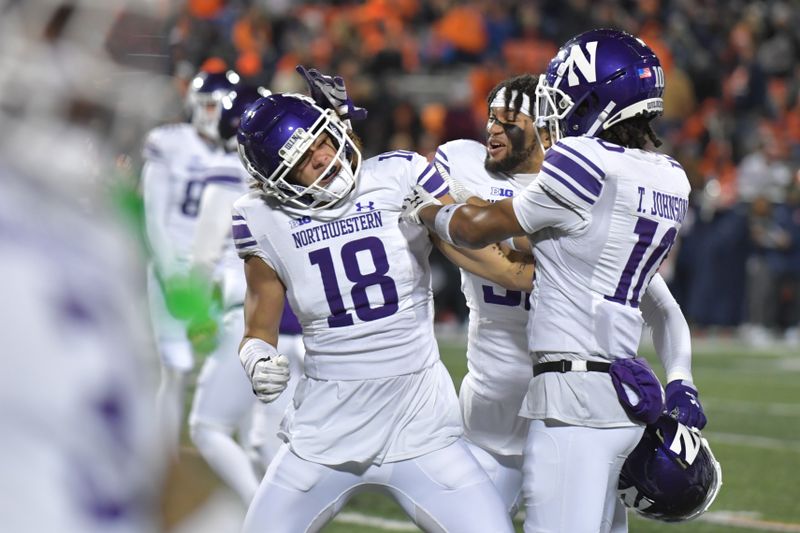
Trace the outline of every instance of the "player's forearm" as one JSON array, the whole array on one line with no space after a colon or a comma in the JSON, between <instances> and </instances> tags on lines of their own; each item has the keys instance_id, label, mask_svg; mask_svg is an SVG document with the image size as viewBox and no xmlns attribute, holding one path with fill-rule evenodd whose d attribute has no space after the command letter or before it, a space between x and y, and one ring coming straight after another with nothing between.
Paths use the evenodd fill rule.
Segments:
<instances>
[{"instance_id":1,"label":"player's forearm","mask_svg":"<svg viewBox=\"0 0 800 533\"><path fill-rule=\"evenodd\" d=\"M666 372L667 381L682 380L692 381L691 362L691 337L688 324L680 308L661 277L657 274L651 282L641 302L641 310L646 323L651 327L655 350Z\"/></svg>"},{"instance_id":2,"label":"player's forearm","mask_svg":"<svg viewBox=\"0 0 800 533\"><path fill-rule=\"evenodd\" d=\"M464 248L478 249L501 241L513 235L509 230L494 222L494 217L491 209L467 204L455 204L448 206L430 206L420 210L420 218L428 228L445 241Z\"/></svg>"}]
</instances>

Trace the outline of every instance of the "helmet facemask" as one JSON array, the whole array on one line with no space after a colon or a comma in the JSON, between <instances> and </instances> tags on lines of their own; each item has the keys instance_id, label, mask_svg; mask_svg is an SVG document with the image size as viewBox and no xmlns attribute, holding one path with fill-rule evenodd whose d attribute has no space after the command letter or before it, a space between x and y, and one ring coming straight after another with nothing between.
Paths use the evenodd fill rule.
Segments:
<instances>
[{"instance_id":1,"label":"helmet facemask","mask_svg":"<svg viewBox=\"0 0 800 533\"><path fill-rule=\"evenodd\" d=\"M545 74L541 74L535 90L536 126L540 128L548 128L550 133L551 141L551 145L555 143L564 136L562 133L561 122L570 112L574 108L574 103L569 95L560 90L558 87L562 78L559 75L552 87L548 83Z\"/></svg>"},{"instance_id":2,"label":"helmet facemask","mask_svg":"<svg viewBox=\"0 0 800 533\"><path fill-rule=\"evenodd\" d=\"M362 157L359 148L350 136L344 123L339 119L334 110L324 110L309 129L297 128L279 151L280 163L277 169L267 177L247 161L251 159L242 145L239 146L240 155L248 170L260 183L264 194L275 198L279 201L302 209L319 210L333 207L347 197L354 190L356 177L360 169ZM326 133L336 148L336 154L314 182L307 186L295 183L292 178L292 172L315 141Z\"/></svg>"}]
</instances>

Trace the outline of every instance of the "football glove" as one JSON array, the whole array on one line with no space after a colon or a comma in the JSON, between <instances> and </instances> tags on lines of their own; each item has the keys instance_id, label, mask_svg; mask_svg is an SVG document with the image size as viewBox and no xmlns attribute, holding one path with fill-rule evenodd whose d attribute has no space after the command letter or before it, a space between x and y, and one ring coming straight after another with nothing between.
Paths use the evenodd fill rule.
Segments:
<instances>
[{"instance_id":1,"label":"football glove","mask_svg":"<svg viewBox=\"0 0 800 533\"><path fill-rule=\"evenodd\" d=\"M262 359L255 363L251 380L253 390L259 400L265 403L269 403L277 399L280 395L287 387L290 378L289 363L288 358L282 354L278 354L267 359Z\"/></svg>"},{"instance_id":2,"label":"football glove","mask_svg":"<svg viewBox=\"0 0 800 533\"><path fill-rule=\"evenodd\" d=\"M314 69L307 70L304 66L298 65L295 70L303 76L308 85L311 97L321 108L333 108L339 117L350 127L350 121L358 121L367 118L367 109L354 106L352 99L348 96L343 78L339 76L331 76L325 75Z\"/></svg>"},{"instance_id":3,"label":"football glove","mask_svg":"<svg viewBox=\"0 0 800 533\"><path fill-rule=\"evenodd\" d=\"M477 196L458 181L454 179L444 165L437 161L433 164L443 179L444 179L448 186L449 190L449 195L453 198L456 203L465 203L469 198Z\"/></svg>"},{"instance_id":4,"label":"football glove","mask_svg":"<svg viewBox=\"0 0 800 533\"><path fill-rule=\"evenodd\" d=\"M434 197L420 185L416 185L411 194L404 198L402 206L402 211L400 215L400 220L415 224L422 224L419 214L420 210L428 206L435 205L442 205L440 201Z\"/></svg>"},{"instance_id":5,"label":"football glove","mask_svg":"<svg viewBox=\"0 0 800 533\"><path fill-rule=\"evenodd\" d=\"M668 383L665 389L666 397L666 409L668 414L679 422L689 427L693 427L702 430L708 422L698 398L698 391L690 381L686 380L673 380Z\"/></svg>"}]
</instances>

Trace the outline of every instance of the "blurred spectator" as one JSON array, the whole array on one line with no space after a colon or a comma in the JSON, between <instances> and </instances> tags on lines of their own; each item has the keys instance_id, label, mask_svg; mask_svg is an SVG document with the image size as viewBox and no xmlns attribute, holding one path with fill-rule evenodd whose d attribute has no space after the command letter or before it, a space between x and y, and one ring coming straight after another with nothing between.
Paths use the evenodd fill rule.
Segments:
<instances>
[{"instance_id":1,"label":"blurred spectator","mask_svg":"<svg viewBox=\"0 0 800 533\"><path fill-rule=\"evenodd\" d=\"M748 323L745 327L746 340L752 345L758 347L768 345L779 321L777 316L780 299L781 279L787 271L788 250L791 244L791 234L778 217L769 199L764 196L756 196L751 204L749 218L749 234L753 247L753 251L747 261L747 283Z\"/></svg>"},{"instance_id":2,"label":"blurred spectator","mask_svg":"<svg viewBox=\"0 0 800 533\"><path fill-rule=\"evenodd\" d=\"M792 174L787 160L788 152L785 140L769 126L765 124L758 129L760 142L759 149L745 156L738 167L738 188L740 199L746 202L751 202L762 195L772 202L782 202L785 197L785 192L792 178Z\"/></svg>"}]
</instances>

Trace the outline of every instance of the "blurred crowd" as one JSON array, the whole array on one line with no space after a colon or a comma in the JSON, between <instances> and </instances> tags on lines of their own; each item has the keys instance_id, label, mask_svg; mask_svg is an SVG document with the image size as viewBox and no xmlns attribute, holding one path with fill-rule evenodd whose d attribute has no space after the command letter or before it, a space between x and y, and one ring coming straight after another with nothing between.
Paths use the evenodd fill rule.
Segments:
<instances>
[{"instance_id":1,"label":"blurred crowd","mask_svg":"<svg viewBox=\"0 0 800 533\"><path fill-rule=\"evenodd\" d=\"M411 149L430 156L438 144L456 138L484 139L487 93L500 79L522 72L543 73L547 61L569 37L587 29L605 27L624 29L644 39L658 53L666 74L665 112L656 129L664 144L661 149L683 163L693 187L691 213L663 272L695 332L741 333L756 346L779 338L800 344L800 103L800 11L793 1L695 0L469 0L369 0L365 1L215 0L179 0L182 8L165 29L170 71L179 93L198 69L234 68L246 80L280 91L303 91L305 84L293 69L298 63L343 76L354 101L370 110L368 120L355 125L369 155L392 149ZM437 303L441 320L463 321L464 311L457 273L444 264Z\"/></svg>"}]
</instances>

